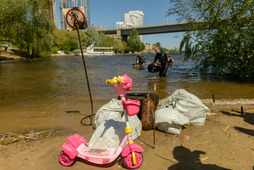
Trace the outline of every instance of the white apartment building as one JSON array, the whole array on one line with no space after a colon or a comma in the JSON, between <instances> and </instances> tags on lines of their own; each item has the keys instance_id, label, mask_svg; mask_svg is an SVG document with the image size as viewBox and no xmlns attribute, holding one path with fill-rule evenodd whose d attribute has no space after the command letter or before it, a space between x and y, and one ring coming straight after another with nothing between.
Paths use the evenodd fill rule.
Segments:
<instances>
[{"instance_id":1,"label":"white apartment building","mask_svg":"<svg viewBox=\"0 0 254 170\"><path fill-rule=\"evenodd\" d=\"M137 10L135 11L129 11L129 12L124 14L124 22L122 21L117 21L116 24L116 28L132 28L139 27L143 26L143 22L144 14L141 10ZM142 36L140 36L141 40L142 42Z\"/></svg>"},{"instance_id":2,"label":"white apartment building","mask_svg":"<svg viewBox=\"0 0 254 170\"><path fill-rule=\"evenodd\" d=\"M117 21L116 23L116 27L119 28L132 28L143 26L143 21L144 13L142 11L138 10L134 11L129 11L129 12L124 14L124 22L122 21Z\"/></svg>"},{"instance_id":3,"label":"white apartment building","mask_svg":"<svg viewBox=\"0 0 254 170\"><path fill-rule=\"evenodd\" d=\"M136 11L129 11L129 12L124 14L125 22L125 26L128 28L138 27L143 26L143 21L144 13L142 11L138 10Z\"/></svg>"},{"instance_id":4,"label":"white apartment building","mask_svg":"<svg viewBox=\"0 0 254 170\"><path fill-rule=\"evenodd\" d=\"M125 23L122 21L117 21L116 23L116 27L119 28L125 28Z\"/></svg>"}]
</instances>

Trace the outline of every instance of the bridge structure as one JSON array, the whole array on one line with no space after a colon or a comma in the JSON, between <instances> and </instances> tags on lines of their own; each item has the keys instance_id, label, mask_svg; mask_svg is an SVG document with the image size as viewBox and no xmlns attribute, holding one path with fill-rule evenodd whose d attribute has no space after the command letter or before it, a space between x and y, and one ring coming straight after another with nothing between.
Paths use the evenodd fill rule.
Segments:
<instances>
[{"instance_id":1,"label":"bridge structure","mask_svg":"<svg viewBox=\"0 0 254 170\"><path fill-rule=\"evenodd\" d=\"M186 23L173 23L169 24L151 25L150 26L134 27L137 31L138 31L139 35L144 35L155 34L166 33L185 32L189 29L188 24ZM98 32L101 32L105 34L111 34L111 35L115 34L117 38L124 40L122 41L127 41L127 38L130 34L130 30L131 32L132 28L115 28L117 29L112 29L98 30Z\"/></svg>"}]
</instances>

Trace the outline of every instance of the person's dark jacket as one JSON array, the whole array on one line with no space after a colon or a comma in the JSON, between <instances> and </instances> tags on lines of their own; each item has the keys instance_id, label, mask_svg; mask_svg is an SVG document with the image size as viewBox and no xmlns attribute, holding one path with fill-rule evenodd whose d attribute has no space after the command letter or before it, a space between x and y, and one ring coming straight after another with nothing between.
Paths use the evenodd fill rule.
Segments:
<instances>
[{"instance_id":1,"label":"person's dark jacket","mask_svg":"<svg viewBox=\"0 0 254 170\"><path fill-rule=\"evenodd\" d=\"M162 50L160 50L160 52L156 54L156 55L153 62L155 63L158 59L159 61L162 65L168 63L168 59L166 53Z\"/></svg>"}]
</instances>

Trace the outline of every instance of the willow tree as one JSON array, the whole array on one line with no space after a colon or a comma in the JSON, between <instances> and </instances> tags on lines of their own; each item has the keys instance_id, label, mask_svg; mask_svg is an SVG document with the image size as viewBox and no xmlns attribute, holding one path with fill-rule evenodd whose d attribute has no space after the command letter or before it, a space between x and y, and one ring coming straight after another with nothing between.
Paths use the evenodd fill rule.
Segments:
<instances>
[{"instance_id":1,"label":"willow tree","mask_svg":"<svg viewBox=\"0 0 254 170\"><path fill-rule=\"evenodd\" d=\"M168 11L168 15L174 15L178 16L178 21L183 21L189 23L190 30L186 33L180 45L180 50L184 50L184 55L185 59L191 59L198 61L196 66L200 69L201 72L209 72L218 75L231 75L237 78L241 78L250 80L254 80L254 69L253 65L254 61L254 52L253 48L254 44L254 17L253 13L254 7L254 0L184 0L170 0L172 5Z\"/></svg>"},{"instance_id":2,"label":"willow tree","mask_svg":"<svg viewBox=\"0 0 254 170\"><path fill-rule=\"evenodd\" d=\"M49 17L49 8L52 4L52 0L44 0L40 1L36 0L0 0L0 36L2 39L6 39L15 43L18 47L20 52L25 52L32 58L35 56L47 55L50 50L51 46L53 43L53 37L51 33L54 27L53 23Z\"/></svg>"}]
</instances>

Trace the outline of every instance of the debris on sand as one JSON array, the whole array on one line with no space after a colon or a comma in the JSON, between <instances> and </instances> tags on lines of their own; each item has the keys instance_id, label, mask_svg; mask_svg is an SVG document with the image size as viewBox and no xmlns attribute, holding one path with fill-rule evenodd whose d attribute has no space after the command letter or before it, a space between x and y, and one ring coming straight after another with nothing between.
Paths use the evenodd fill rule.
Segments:
<instances>
[{"instance_id":1,"label":"debris on sand","mask_svg":"<svg viewBox=\"0 0 254 170\"><path fill-rule=\"evenodd\" d=\"M48 136L53 133L53 130L45 130L47 131L34 132L23 135L15 133L5 133L0 135L0 146L2 145L6 145L17 142L22 141L26 141L35 140L39 139L39 136L44 133L49 133L49 135Z\"/></svg>"}]
</instances>

